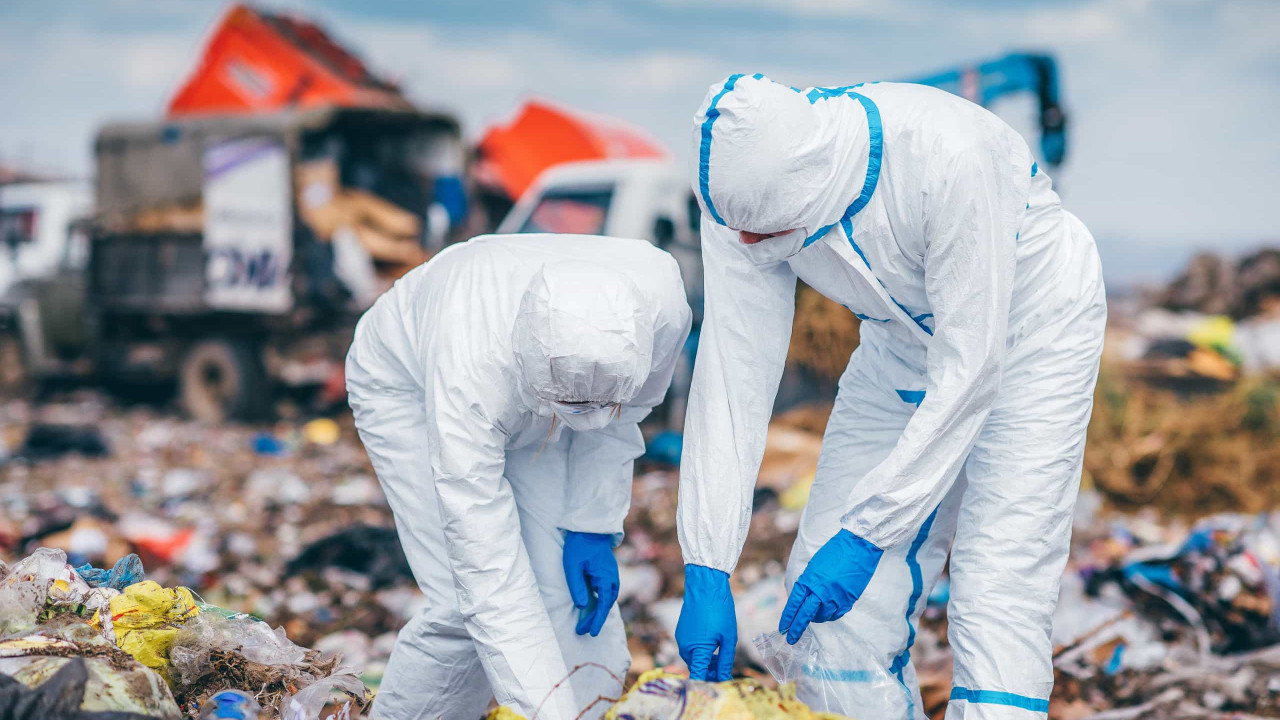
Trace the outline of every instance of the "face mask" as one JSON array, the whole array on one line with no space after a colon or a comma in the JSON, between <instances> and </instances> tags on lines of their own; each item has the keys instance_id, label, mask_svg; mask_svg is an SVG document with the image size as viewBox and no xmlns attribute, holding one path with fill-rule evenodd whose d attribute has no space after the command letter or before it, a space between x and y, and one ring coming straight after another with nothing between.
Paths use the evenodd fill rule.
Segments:
<instances>
[{"instance_id":1,"label":"face mask","mask_svg":"<svg viewBox=\"0 0 1280 720\"><path fill-rule=\"evenodd\" d=\"M755 265L765 265L774 264L789 259L803 249L808 233L803 229L798 229L787 233L766 239L751 245L742 244L742 250Z\"/></svg>"},{"instance_id":2,"label":"face mask","mask_svg":"<svg viewBox=\"0 0 1280 720\"><path fill-rule=\"evenodd\" d=\"M617 405L601 403L579 404L551 403L559 420L567 427L577 432L582 432L600 429L608 425L615 415Z\"/></svg>"}]
</instances>

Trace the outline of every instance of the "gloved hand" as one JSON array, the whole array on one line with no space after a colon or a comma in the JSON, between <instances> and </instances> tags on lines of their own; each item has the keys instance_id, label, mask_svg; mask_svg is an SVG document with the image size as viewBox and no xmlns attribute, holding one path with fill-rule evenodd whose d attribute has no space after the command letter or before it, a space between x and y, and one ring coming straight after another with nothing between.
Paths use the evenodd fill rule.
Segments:
<instances>
[{"instance_id":1,"label":"gloved hand","mask_svg":"<svg viewBox=\"0 0 1280 720\"><path fill-rule=\"evenodd\" d=\"M883 550L843 528L818 550L793 586L779 623L779 633L785 633L789 644L796 644L811 622L825 622L838 619L848 612L867 586L883 554Z\"/></svg>"},{"instance_id":2,"label":"gloved hand","mask_svg":"<svg viewBox=\"0 0 1280 720\"><path fill-rule=\"evenodd\" d=\"M580 611L580 617L575 630L578 635L589 634L594 637L598 635L619 593L619 573L612 546L613 535L567 531L562 558L567 583L573 603Z\"/></svg>"},{"instance_id":3,"label":"gloved hand","mask_svg":"<svg viewBox=\"0 0 1280 720\"><path fill-rule=\"evenodd\" d=\"M688 563L685 567L685 582L684 599L675 634L681 657L690 668L690 677L695 680L722 681L731 679L737 640L736 614L727 572Z\"/></svg>"}]
</instances>

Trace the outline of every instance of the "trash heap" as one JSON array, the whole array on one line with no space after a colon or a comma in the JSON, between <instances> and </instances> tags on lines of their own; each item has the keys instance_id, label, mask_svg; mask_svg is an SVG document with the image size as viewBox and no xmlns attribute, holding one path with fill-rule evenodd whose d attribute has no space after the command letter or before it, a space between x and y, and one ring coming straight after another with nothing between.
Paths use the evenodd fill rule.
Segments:
<instances>
[{"instance_id":1,"label":"trash heap","mask_svg":"<svg viewBox=\"0 0 1280 720\"><path fill-rule=\"evenodd\" d=\"M36 634L72 645L86 667L81 683L74 663L63 663L58 682L97 692L96 658L131 668L177 704L182 695L164 680L199 685L201 694L219 689L209 678L227 678L225 620L254 641L242 643L241 686L283 657L300 675L323 676L307 652L342 652L367 687L376 688L399 629L423 604L395 535L392 518L346 413L324 418L289 416L273 424L203 426L154 409L112 406L93 394L75 394L36 406L16 401L0 405L0 493L0 558L15 567L42 546L61 548L89 588L114 574L126 589L143 578L115 560L135 552L176 612L189 607L178 588L190 588L198 613L175 628L121 628L110 641L89 620L109 600L85 593L73 621L44 595L33 625L13 631L0 619L0 642ZM1273 481L1280 469L1280 385L1239 383L1228 393L1186 396L1146 388L1110 365L1099 388L1069 566L1055 627L1057 677L1051 719L1280 716L1276 628L1280 486ZM772 690L777 683L753 638L774 630L785 599L782 577L814 474L829 406L811 406L774 416L754 503L750 533L733 580L741 643L734 675ZM616 552L621 576L620 608L633 661L629 687L651 670L679 673L682 666L673 636L683 593L683 561L675 530L678 471L657 458L638 461L625 540ZM928 715L940 719L951 689L951 652L946 640L946 576L932 590L912 653ZM166 666L150 667L117 644L122 631L174 630ZM200 603L244 611L268 622L224 617ZM185 649L194 635L196 648L211 648L188 663ZM270 718L279 712L278 696L261 698Z\"/></svg>"},{"instance_id":2,"label":"trash heap","mask_svg":"<svg viewBox=\"0 0 1280 720\"><path fill-rule=\"evenodd\" d=\"M167 588L145 578L138 555L125 556L109 569L70 566L62 549L42 548L10 567L0 563L0 718L40 717L46 720L111 720L196 718L215 694L239 689L262 708L260 719L310 720L319 716L335 691L347 696L345 713L367 706L367 689L350 669L340 666L340 658L297 646L282 631L252 617L200 602L186 587Z\"/></svg>"},{"instance_id":3,"label":"trash heap","mask_svg":"<svg viewBox=\"0 0 1280 720\"><path fill-rule=\"evenodd\" d=\"M693 681L687 677L652 669L641 675L634 684L603 716L606 720L845 720L845 716L813 711L795 697L794 684L785 684L775 689L758 680L742 679L716 683ZM526 720L521 716L503 706L489 713L484 720Z\"/></svg>"}]
</instances>

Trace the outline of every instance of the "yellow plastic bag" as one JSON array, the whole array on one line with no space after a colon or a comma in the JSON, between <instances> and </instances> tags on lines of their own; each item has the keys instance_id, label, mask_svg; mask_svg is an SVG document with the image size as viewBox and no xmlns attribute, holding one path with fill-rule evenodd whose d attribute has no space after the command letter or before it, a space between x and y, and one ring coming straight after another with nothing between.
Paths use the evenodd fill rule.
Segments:
<instances>
[{"instance_id":1,"label":"yellow plastic bag","mask_svg":"<svg viewBox=\"0 0 1280 720\"><path fill-rule=\"evenodd\" d=\"M144 665L158 672L169 682L169 650L181 625L200 614L192 593L186 587L165 588L152 581L144 581L125 588L121 595L111 599L109 607L118 646Z\"/></svg>"},{"instance_id":2,"label":"yellow plastic bag","mask_svg":"<svg viewBox=\"0 0 1280 720\"><path fill-rule=\"evenodd\" d=\"M622 718L676 720L849 720L843 716L827 713L816 713L794 697L794 686L788 685L773 691L751 678L715 683L692 681L685 677L653 670L641 675L635 684L605 715L606 720Z\"/></svg>"},{"instance_id":3,"label":"yellow plastic bag","mask_svg":"<svg viewBox=\"0 0 1280 720\"><path fill-rule=\"evenodd\" d=\"M491 711L485 716L484 720L526 720L525 718L509 708L505 706L500 706Z\"/></svg>"}]
</instances>

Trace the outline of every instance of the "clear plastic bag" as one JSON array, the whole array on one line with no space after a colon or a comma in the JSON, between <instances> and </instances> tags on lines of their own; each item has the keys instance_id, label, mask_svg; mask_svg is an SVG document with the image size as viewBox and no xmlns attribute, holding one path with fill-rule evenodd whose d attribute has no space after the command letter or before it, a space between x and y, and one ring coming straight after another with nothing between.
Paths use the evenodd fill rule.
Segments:
<instances>
[{"instance_id":1,"label":"clear plastic bag","mask_svg":"<svg viewBox=\"0 0 1280 720\"><path fill-rule=\"evenodd\" d=\"M774 632L758 636L753 643L767 669L779 683L795 682L797 698L816 711L834 713L851 717L894 720L911 718L913 713L911 693L877 661L861 642L824 645L811 627L795 645L789 645L784 635Z\"/></svg>"},{"instance_id":2,"label":"clear plastic bag","mask_svg":"<svg viewBox=\"0 0 1280 720\"><path fill-rule=\"evenodd\" d=\"M341 668L332 675L318 679L292 696L287 695L281 700L279 708L281 717L287 720L311 720L319 717L324 707L335 693L342 693L350 698L363 699L368 691L362 682L349 668ZM338 717L350 718L352 701L348 699L343 704Z\"/></svg>"},{"instance_id":3,"label":"clear plastic bag","mask_svg":"<svg viewBox=\"0 0 1280 720\"><path fill-rule=\"evenodd\" d=\"M183 626L176 634L169 655L173 668L175 680L182 686L194 683L213 670L208 658L211 651L216 650L236 653L250 661L270 666L291 666L301 664L305 658L306 651L292 642L286 637L282 628L272 629L270 625L247 616L229 617L206 610Z\"/></svg>"}]
</instances>

